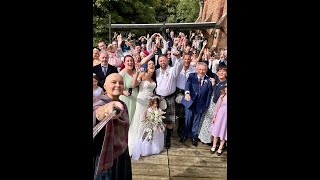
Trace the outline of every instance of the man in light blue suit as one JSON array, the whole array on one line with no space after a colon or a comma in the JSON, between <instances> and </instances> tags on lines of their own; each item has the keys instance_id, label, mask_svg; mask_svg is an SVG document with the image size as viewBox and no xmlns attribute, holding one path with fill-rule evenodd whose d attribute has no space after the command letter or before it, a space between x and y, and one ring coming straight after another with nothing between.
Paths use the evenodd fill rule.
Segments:
<instances>
[{"instance_id":1,"label":"man in light blue suit","mask_svg":"<svg viewBox=\"0 0 320 180\"><path fill-rule=\"evenodd\" d=\"M197 142L198 132L200 120L202 115L209 106L211 97L213 91L212 84L210 80L210 77L206 75L208 69L207 64L203 62L199 62L197 65L197 73L192 73L190 74L185 87L185 95L181 102L185 107L185 126L183 136L180 140L181 144L187 139L190 132L192 135L192 144L197 147Z\"/></svg>"}]
</instances>

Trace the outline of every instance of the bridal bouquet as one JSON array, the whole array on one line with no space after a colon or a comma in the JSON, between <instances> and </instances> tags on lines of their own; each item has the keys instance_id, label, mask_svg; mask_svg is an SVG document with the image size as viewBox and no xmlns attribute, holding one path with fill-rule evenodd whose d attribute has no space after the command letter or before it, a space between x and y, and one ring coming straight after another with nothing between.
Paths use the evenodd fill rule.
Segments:
<instances>
[{"instance_id":1,"label":"bridal bouquet","mask_svg":"<svg viewBox=\"0 0 320 180\"><path fill-rule=\"evenodd\" d=\"M145 139L146 137L148 141L152 140L153 138L153 133L158 130L160 130L164 131L165 129L162 118L163 119L165 119L165 115L164 117L163 114L167 113L158 108L157 110L152 110L150 107L147 112L146 117L142 122L142 129L146 129L142 138Z\"/></svg>"}]
</instances>

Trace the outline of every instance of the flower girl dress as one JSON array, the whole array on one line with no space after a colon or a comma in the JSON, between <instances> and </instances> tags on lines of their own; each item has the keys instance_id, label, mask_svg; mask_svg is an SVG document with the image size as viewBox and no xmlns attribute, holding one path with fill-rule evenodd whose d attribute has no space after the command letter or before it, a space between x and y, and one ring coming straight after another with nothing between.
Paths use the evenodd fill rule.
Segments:
<instances>
[{"instance_id":1,"label":"flower girl dress","mask_svg":"<svg viewBox=\"0 0 320 180\"><path fill-rule=\"evenodd\" d=\"M165 117L162 115L166 113L164 112L159 108L158 107L155 111L151 106L147 111L146 117L142 122L141 128L143 133L138 137L133 154L132 155L132 159L137 160L142 156L146 156L155 154L159 154L164 148L164 132L165 128L163 123L162 121Z\"/></svg>"}]
</instances>

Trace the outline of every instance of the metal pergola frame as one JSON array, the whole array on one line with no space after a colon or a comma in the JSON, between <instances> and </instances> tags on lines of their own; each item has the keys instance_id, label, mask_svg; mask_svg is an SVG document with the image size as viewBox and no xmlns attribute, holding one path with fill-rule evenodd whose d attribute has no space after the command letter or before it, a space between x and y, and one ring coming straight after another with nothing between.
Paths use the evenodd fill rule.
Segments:
<instances>
[{"instance_id":1,"label":"metal pergola frame","mask_svg":"<svg viewBox=\"0 0 320 180\"><path fill-rule=\"evenodd\" d=\"M111 39L111 30L114 29L159 29L164 30L167 28L173 29L184 28L204 29L208 29L212 28L219 29L221 28L221 26L218 22L218 24L215 22L204 22L184 23L165 23L145 24L111 24L111 16L109 16L109 23L107 26L107 27L109 30L109 39Z\"/></svg>"},{"instance_id":2,"label":"metal pergola frame","mask_svg":"<svg viewBox=\"0 0 320 180\"><path fill-rule=\"evenodd\" d=\"M148 24L114 24L108 25L108 28L115 29L157 29L164 28L162 29L168 28L172 29L177 28L200 28L198 29L205 28L205 29L212 28L217 28L216 26L216 22L200 22L198 23L166 23Z\"/></svg>"}]
</instances>

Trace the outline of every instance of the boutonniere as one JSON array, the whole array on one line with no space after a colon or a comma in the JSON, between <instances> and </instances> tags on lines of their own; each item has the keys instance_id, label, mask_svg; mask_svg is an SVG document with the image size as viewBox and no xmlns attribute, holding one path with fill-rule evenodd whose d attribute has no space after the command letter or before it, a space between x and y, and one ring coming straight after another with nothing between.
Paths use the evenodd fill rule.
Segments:
<instances>
[{"instance_id":1,"label":"boutonniere","mask_svg":"<svg viewBox=\"0 0 320 180\"><path fill-rule=\"evenodd\" d=\"M169 74L166 70L165 75L167 78L169 75Z\"/></svg>"},{"instance_id":2,"label":"boutonniere","mask_svg":"<svg viewBox=\"0 0 320 180\"><path fill-rule=\"evenodd\" d=\"M205 81L204 79L204 83L208 83L207 78Z\"/></svg>"}]
</instances>

